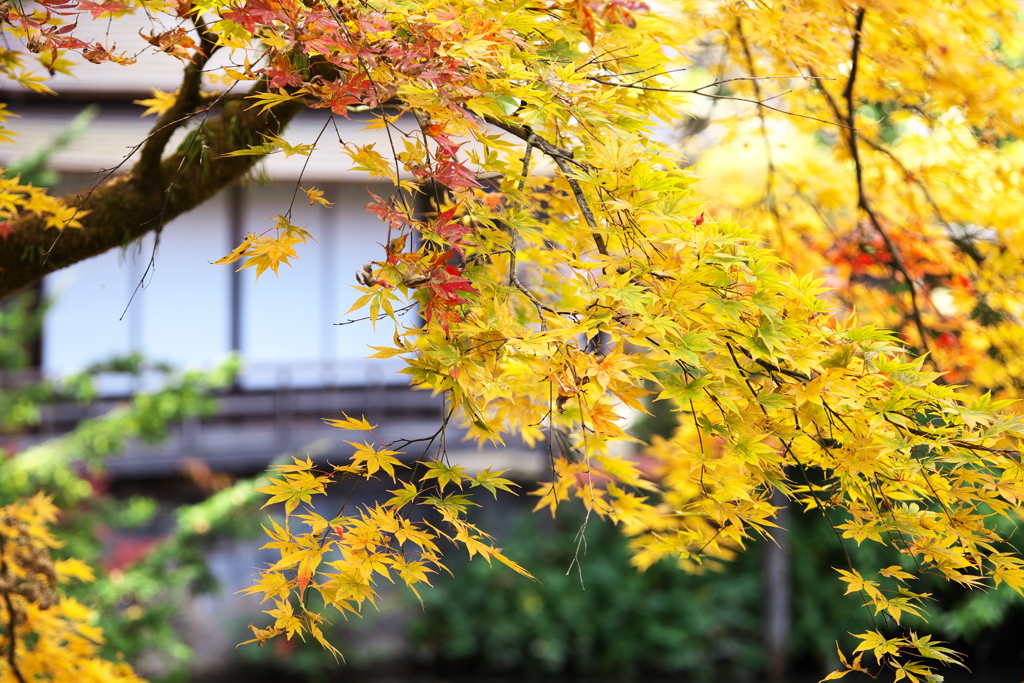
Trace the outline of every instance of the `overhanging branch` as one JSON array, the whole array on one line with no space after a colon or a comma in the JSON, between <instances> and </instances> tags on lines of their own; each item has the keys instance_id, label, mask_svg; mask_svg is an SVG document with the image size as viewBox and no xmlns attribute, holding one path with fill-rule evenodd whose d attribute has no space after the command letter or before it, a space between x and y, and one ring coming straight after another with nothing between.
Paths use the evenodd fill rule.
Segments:
<instances>
[{"instance_id":1,"label":"overhanging branch","mask_svg":"<svg viewBox=\"0 0 1024 683\"><path fill-rule=\"evenodd\" d=\"M251 155L226 156L231 152L262 141L264 135L279 135L285 126L304 107L300 100L287 101L270 109L253 107L251 102L241 99L226 102L218 114L210 116L193 134L202 137L203 153L197 154L195 140L187 140L173 153L162 159L141 158L127 175L114 178L87 193L66 198L66 205L89 212L75 217L83 224L81 229L66 228L61 234L45 227L45 219L32 215L22 217L13 223L14 230L0 246L0 298L5 296L50 273L139 238L209 199L250 170L260 157ZM266 81L259 81L250 94L267 91ZM140 176L152 173L160 182L140 182Z\"/></svg>"},{"instance_id":2,"label":"overhanging branch","mask_svg":"<svg viewBox=\"0 0 1024 683\"><path fill-rule=\"evenodd\" d=\"M838 118L845 119L848 145L854 166L857 191L857 208L866 215L870 224L882 239L892 259L892 269L903 278L908 290L910 302L909 316L917 328L923 349L926 353L930 351L927 330L923 322L918 300L917 286L903 260L901 252L886 230L867 195L864 184L864 170L859 151L859 136L855 124L855 103L854 90L857 77L866 11L865 7L859 7L855 15L855 21L852 32L853 36L850 60L850 71L847 82L841 96L845 102L845 114L824 86L821 90L829 106ZM938 369L935 359L931 356L930 361Z\"/></svg>"}]
</instances>

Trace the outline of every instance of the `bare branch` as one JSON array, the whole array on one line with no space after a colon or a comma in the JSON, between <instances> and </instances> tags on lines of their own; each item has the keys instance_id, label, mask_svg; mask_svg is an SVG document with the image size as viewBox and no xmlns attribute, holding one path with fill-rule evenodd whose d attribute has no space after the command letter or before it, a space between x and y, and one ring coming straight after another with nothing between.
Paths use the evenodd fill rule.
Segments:
<instances>
[{"instance_id":1,"label":"bare branch","mask_svg":"<svg viewBox=\"0 0 1024 683\"><path fill-rule=\"evenodd\" d=\"M855 101L854 92L857 75L866 9L862 7L857 10L853 32L850 74L842 94L846 110L845 115L840 109L838 104L826 89L822 88L823 95L836 116L846 120L847 138L848 145L854 165L857 190L857 206L867 217L874 230L879 234L892 258L893 270L900 274L908 289L911 307L910 316L918 331L924 351L930 352L927 332L923 322L919 305L917 287L904 262L901 253L882 224L864 189L864 171L862 162L860 157L857 130L855 126ZM934 357L929 360L935 365Z\"/></svg>"}]
</instances>

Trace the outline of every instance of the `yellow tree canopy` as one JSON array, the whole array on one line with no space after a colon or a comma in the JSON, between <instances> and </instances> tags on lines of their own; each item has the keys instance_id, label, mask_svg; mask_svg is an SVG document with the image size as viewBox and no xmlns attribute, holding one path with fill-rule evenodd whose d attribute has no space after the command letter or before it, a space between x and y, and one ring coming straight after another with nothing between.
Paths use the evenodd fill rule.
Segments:
<instances>
[{"instance_id":1,"label":"yellow tree canopy","mask_svg":"<svg viewBox=\"0 0 1024 683\"><path fill-rule=\"evenodd\" d=\"M359 308L395 333L374 356L405 358L411 383L445 395L448 423L464 422L475 439L499 443L510 434L550 444L555 477L536 492L541 509L574 497L631 536L638 567L671 556L686 565L729 555L774 524L773 491L824 515L846 541L893 544L914 567L840 568L840 577L878 617L840 671L889 669L897 679L938 680L934 665L953 661L950 652L899 626L903 614L919 614L925 596L912 590L915 572L933 572L966 586L1005 583L1024 590L1022 559L997 535L995 517L1014 517L1024 489L1019 446L1024 431L1009 402L984 390L1015 394L1020 380L1020 231L1017 111L1021 27L1015 3L904 0L646 3L636 0L365 0L290 0L70 2L10 6L5 29L15 37L0 68L27 87L43 88L30 69L63 70L68 51L94 62L132 59L75 37L77 15L115 20L134 11L153 18L149 42L183 61L182 88L144 102L159 117L132 170L83 197L62 201L6 180L0 291L11 291L41 274L143 234L215 193L269 151L315 155L313 146L289 144L283 125L302 108L323 109L325 118L369 111L391 141L386 149L351 142L343 147L355 167L394 183L396 192L367 206L382 219L380 257L358 274ZM395 577L414 587L442 567L441 537L526 573L465 517L472 488L509 488L498 472L470 475L446 460L443 430L423 442L379 443L370 424L347 416L333 424L368 432L351 461L325 471L307 459L283 468L267 492L288 514L267 530L281 557L252 589L272 603L270 627L255 630L255 640L309 634L324 643L320 604L353 613L374 596L374 579ZM646 411L651 400L668 402L681 418L677 435L650 448L657 471L643 472L608 448L624 434L623 408ZM273 230L249 237L221 262L277 272L310 235L285 212ZM394 480L393 498L327 519L308 506L336 480L353 475ZM684 109L703 105L716 120L696 173L678 143L698 130ZM436 511L443 526L409 521L414 504ZM421 307L425 324L411 325L395 313L413 301ZM164 152L173 131L193 126L177 151ZM413 210L421 194L432 201L429 213ZM226 87L204 91L203 73ZM423 462L408 470L403 450Z\"/></svg>"},{"instance_id":2,"label":"yellow tree canopy","mask_svg":"<svg viewBox=\"0 0 1024 683\"><path fill-rule=\"evenodd\" d=\"M83 604L63 594L62 586L74 580L92 581L94 577L89 567L77 559L54 560L50 553L61 545L49 529L60 513L49 498L40 494L23 501L0 507L0 653L0 681L15 683L34 681L79 681L83 683L143 683L126 663L104 660L97 655L104 641L102 630L95 625L95 615Z\"/></svg>"}]
</instances>

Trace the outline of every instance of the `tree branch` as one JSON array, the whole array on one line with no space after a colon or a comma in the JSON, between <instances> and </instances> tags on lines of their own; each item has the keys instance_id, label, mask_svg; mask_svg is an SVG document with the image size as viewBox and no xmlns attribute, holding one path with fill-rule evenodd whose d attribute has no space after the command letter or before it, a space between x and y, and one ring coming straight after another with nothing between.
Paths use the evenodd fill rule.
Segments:
<instances>
[{"instance_id":1,"label":"tree branch","mask_svg":"<svg viewBox=\"0 0 1024 683\"><path fill-rule=\"evenodd\" d=\"M919 333L923 350L930 353L929 343L918 302L917 287L909 273L898 248L882 225L867 196L864 188L863 167L859 152L858 135L855 126L855 102L854 91L857 75L866 9L862 6L857 10L853 32L853 43L851 49L851 65L848 80L842 94L846 108L845 116L837 103L824 87L822 94L837 117L845 119L848 145L854 165L857 191L857 206L867 217L873 228L881 237L892 258L893 269L901 275L908 288L911 307L910 315ZM935 365L934 357L930 361Z\"/></svg>"},{"instance_id":2,"label":"tree branch","mask_svg":"<svg viewBox=\"0 0 1024 683\"><path fill-rule=\"evenodd\" d=\"M715 100L732 100L756 105L762 108L798 118L808 119L828 125L843 128L848 128L846 124L841 121L831 121L805 114L789 111L766 104L768 100L778 98L792 91L781 93L762 99L752 100L748 98L707 93L702 90L733 81L742 80L750 80L754 81L772 79L792 78L795 76L776 76L742 77L718 80L695 89L666 88L650 86L643 86L636 83L617 83L598 76L586 76L585 79L607 86L627 88L646 91L693 94ZM811 78L822 80L830 80L825 77L811 76ZM798 76L804 79L808 76Z\"/></svg>"},{"instance_id":3,"label":"tree branch","mask_svg":"<svg viewBox=\"0 0 1024 683\"><path fill-rule=\"evenodd\" d=\"M971 258L977 264L981 264L985 258L971 242L969 237L957 238L952 226L945 216L943 211L934 198L924 180L914 173L897 157L893 151L874 141L869 138L862 138L867 145L876 151L888 157L899 169L903 176L918 186L927 202L930 206L936 218L946 229L950 241Z\"/></svg>"},{"instance_id":4,"label":"tree branch","mask_svg":"<svg viewBox=\"0 0 1024 683\"><path fill-rule=\"evenodd\" d=\"M572 176L568 161L574 161L574 156L572 152L552 144L532 131L529 127L514 125L493 117L485 116L485 121L513 135L544 152L556 163L567 181L583 216L589 227L593 230L593 238L599 252L607 257L608 251L604 236L595 231L598 227L596 219L577 179Z\"/></svg>"},{"instance_id":5,"label":"tree branch","mask_svg":"<svg viewBox=\"0 0 1024 683\"><path fill-rule=\"evenodd\" d=\"M509 282L514 286L530 300L538 310L538 317L542 330L546 330L546 323L543 316L545 310L556 313L553 309L544 305L519 279L517 273L517 244L519 233L517 228L512 226L510 234ZM522 178L519 184L519 194L523 192L528 174L533 145L528 140L523 159L523 167Z\"/></svg>"},{"instance_id":6,"label":"tree branch","mask_svg":"<svg viewBox=\"0 0 1024 683\"><path fill-rule=\"evenodd\" d=\"M175 103L155 123L151 133L141 148L139 160L133 174L134 180L149 190L164 183L160 162L166 146L174 132L191 117L193 113L202 103L201 92L203 69L216 46L201 20L197 19L196 25L200 38L201 47L193 56L192 61L185 67L181 85Z\"/></svg>"},{"instance_id":7,"label":"tree branch","mask_svg":"<svg viewBox=\"0 0 1024 683\"><path fill-rule=\"evenodd\" d=\"M8 646L6 656L9 668L19 683L27 683L18 666L16 657L17 637L17 616L9 592L5 590L3 596L8 618L7 629ZM0 576L8 576L8 570L4 554L5 546L5 539L0 534Z\"/></svg>"},{"instance_id":8,"label":"tree branch","mask_svg":"<svg viewBox=\"0 0 1024 683\"><path fill-rule=\"evenodd\" d=\"M853 112L853 98L854 88L858 67L859 57L862 41L863 26L866 13L866 7L859 7L855 16L855 25L853 31L853 42L851 50L851 65L849 78L843 92L843 97L848 106L848 120L852 126Z\"/></svg>"},{"instance_id":9,"label":"tree branch","mask_svg":"<svg viewBox=\"0 0 1024 683\"><path fill-rule=\"evenodd\" d=\"M9 667L12 672L19 683L26 683L25 679L19 669L16 658L16 646L17 642L16 629L16 614L9 594L5 592L4 597L5 605L8 612L8 637L9 639L7 657Z\"/></svg>"},{"instance_id":10,"label":"tree branch","mask_svg":"<svg viewBox=\"0 0 1024 683\"><path fill-rule=\"evenodd\" d=\"M786 246L785 234L782 228L782 223L775 191L775 182L776 170L771 143L767 128L766 116L763 109L758 108L757 113L759 120L761 135L765 149L767 165L765 200L773 217L781 251L785 252ZM736 23L736 31L739 41L751 78L751 82L756 100L762 102L763 98L751 49L744 33L741 19L737 16Z\"/></svg>"},{"instance_id":11,"label":"tree branch","mask_svg":"<svg viewBox=\"0 0 1024 683\"><path fill-rule=\"evenodd\" d=\"M260 157L251 155L226 156L231 152L261 141L263 135L278 135L303 106L300 100L289 101L269 109L254 107L244 99L226 102L218 115L209 117L194 134L202 137L203 153L197 154L196 140L185 140L176 152L154 163L152 155L140 160L127 175L113 178L88 193L66 198L66 205L83 210L77 218L84 227L56 233L44 228L45 219L32 215L22 217L13 223L14 230L0 248L0 298L50 273L136 239L203 203L250 170ZM139 175L150 173L161 179L158 183L139 182ZM267 81L256 82L251 94L267 91Z\"/></svg>"}]
</instances>

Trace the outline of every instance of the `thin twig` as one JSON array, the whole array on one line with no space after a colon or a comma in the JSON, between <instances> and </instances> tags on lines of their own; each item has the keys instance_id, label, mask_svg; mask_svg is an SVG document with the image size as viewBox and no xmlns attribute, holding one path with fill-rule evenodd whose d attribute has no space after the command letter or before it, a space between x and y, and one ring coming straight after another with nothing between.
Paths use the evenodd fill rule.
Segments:
<instances>
[{"instance_id":1,"label":"thin twig","mask_svg":"<svg viewBox=\"0 0 1024 683\"><path fill-rule=\"evenodd\" d=\"M517 245L519 234L518 228L512 226L510 234L509 282L514 286L530 300L538 310L538 316L541 329L547 331L547 326L543 314L546 311L557 315L557 311L541 302L518 278L517 269ZM523 168L518 189L520 196L524 190L533 148L533 144L528 140L523 158Z\"/></svg>"},{"instance_id":2,"label":"thin twig","mask_svg":"<svg viewBox=\"0 0 1024 683\"><path fill-rule=\"evenodd\" d=\"M1022 453L1011 449L998 449L968 442L961 439L950 439L946 443L966 450L986 452L1015 458L1021 463ZM943 437L921 429L899 424L888 417L888 413L899 415L903 415L895 411L887 411L883 414L883 418L890 424L911 434L933 440L938 440Z\"/></svg>"},{"instance_id":3,"label":"thin twig","mask_svg":"<svg viewBox=\"0 0 1024 683\"><path fill-rule=\"evenodd\" d=\"M382 313L377 316L368 316L352 319L348 319L343 322L333 323L334 326L344 326L369 320L373 320L374 323L389 317L390 317L387 313ZM408 312L417 306L416 301L403 307L396 309L394 309L396 316Z\"/></svg>"},{"instance_id":4,"label":"thin twig","mask_svg":"<svg viewBox=\"0 0 1024 683\"><path fill-rule=\"evenodd\" d=\"M841 121L831 121L805 114L789 111L766 104L769 100L778 98L790 92L781 93L762 100L752 100L747 98L722 95L716 95L703 92L704 89L723 83L735 80L751 80L751 78L739 78L722 80L694 89L666 88L626 83L616 83L597 76L587 76L587 80L613 87L621 87L647 91L692 94L715 100L732 100L756 105L763 108L790 116L812 120L824 124L841 128L849 128L848 124ZM811 76L802 76L802 78L813 78L825 80L825 77ZM757 79L780 78L785 77L769 77L756 77Z\"/></svg>"},{"instance_id":5,"label":"thin twig","mask_svg":"<svg viewBox=\"0 0 1024 683\"><path fill-rule=\"evenodd\" d=\"M767 166L765 198L774 220L780 246L784 250L786 246L785 233L782 229L782 223L774 188L776 172L771 145L767 129L766 117L763 109L758 108L757 113L759 120L762 139L765 147ZM736 25L736 32L751 76L750 79L757 101L763 100L759 83L760 77L757 76L752 53L748 42L743 32L741 19L737 16Z\"/></svg>"},{"instance_id":6,"label":"thin twig","mask_svg":"<svg viewBox=\"0 0 1024 683\"><path fill-rule=\"evenodd\" d=\"M535 133L528 126L518 126L494 117L485 116L485 121L521 139L529 144L538 148L554 160L566 179L583 216L588 225L593 231L593 238L599 252L603 255L607 256L609 252L603 235L597 233L598 224L580 185L569 167L569 162L577 163L572 152L549 142Z\"/></svg>"},{"instance_id":7,"label":"thin twig","mask_svg":"<svg viewBox=\"0 0 1024 683\"><path fill-rule=\"evenodd\" d=\"M202 114L202 119L191 137L188 141L181 159L174 173L163 190L164 203L159 212L151 221L155 221L159 223L154 230L154 241L149 260L119 319L123 320L136 296L146 285L146 277L155 271L156 257L160 243L163 229L166 224L165 217L174 187L181 173L185 166L193 147L196 143L200 144L199 158L198 163L202 164L202 147L206 144L201 141L202 133L210 114L217 101L204 108L185 112L181 119L183 121ZM140 170L145 173L141 156L135 170ZM146 149L143 145L143 154Z\"/></svg>"}]
</instances>

